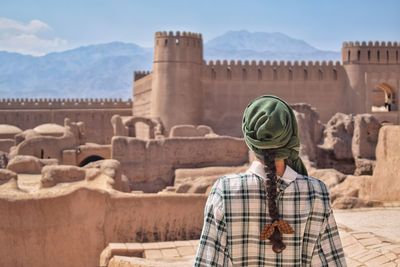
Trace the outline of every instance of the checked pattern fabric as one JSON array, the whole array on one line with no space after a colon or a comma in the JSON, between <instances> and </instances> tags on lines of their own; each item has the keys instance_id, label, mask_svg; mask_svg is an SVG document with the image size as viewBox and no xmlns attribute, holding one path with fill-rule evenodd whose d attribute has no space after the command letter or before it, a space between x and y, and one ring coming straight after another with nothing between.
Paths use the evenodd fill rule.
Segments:
<instances>
[{"instance_id":1,"label":"checked pattern fabric","mask_svg":"<svg viewBox=\"0 0 400 267\"><path fill-rule=\"evenodd\" d=\"M265 232L265 226L272 224L268 213L268 209L265 184L266 180L264 169L260 162L255 161L246 173L223 176L216 181L209 195L204 212L204 224L194 266L312 266L322 267L326 266L345 267L346 263L337 227L330 204L328 190L323 182L314 178L298 174L287 165L284 175L278 179L278 192L277 203L281 219L288 223L293 231L287 230L288 234L283 234L283 241L287 247L281 253L273 253L270 241L259 237Z\"/></svg>"}]
</instances>

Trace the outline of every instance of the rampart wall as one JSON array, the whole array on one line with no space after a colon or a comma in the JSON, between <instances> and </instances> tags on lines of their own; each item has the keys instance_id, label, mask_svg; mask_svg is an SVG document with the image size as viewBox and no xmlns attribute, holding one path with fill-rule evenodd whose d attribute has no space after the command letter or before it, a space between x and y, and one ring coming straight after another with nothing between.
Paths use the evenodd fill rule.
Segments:
<instances>
[{"instance_id":1,"label":"rampart wall","mask_svg":"<svg viewBox=\"0 0 400 267\"><path fill-rule=\"evenodd\" d=\"M316 108L321 120L325 122L339 110L346 112L347 106L345 101L347 85L347 75L342 65L338 62L283 62L229 61L211 61L203 65L202 85L203 99L203 124L210 126L218 134L224 134L236 136L241 136L240 126L244 109L253 98L266 94L278 95L290 103L307 103Z\"/></svg>"},{"instance_id":2,"label":"rampart wall","mask_svg":"<svg viewBox=\"0 0 400 267\"><path fill-rule=\"evenodd\" d=\"M126 101L121 99L101 98L64 98L66 99L59 98L55 99L41 98L2 98L0 101L0 110L7 109L62 109L123 109L130 108L132 104L130 99Z\"/></svg>"},{"instance_id":3,"label":"rampart wall","mask_svg":"<svg viewBox=\"0 0 400 267\"><path fill-rule=\"evenodd\" d=\"M64 118L69 118L73 121L81 121L85 123L85 127L87 142L103 144L109 144L113 135L111 122L111 117L116 114L123 116L128 116L132 115L132 102L112 99L0 99L0 124L9 124L17 126L23 130L32 129L39 125L46 123L55 123L60 125L64 125Z\"/></svg>"},{"instance_id":4,"label":"rampart wall","mask_svg":"<svg viewBox=\"0 0 400 267\"><path fill-rule=\"evenodd\" d=\"M347 90L347 75L342 65L338 62L312 62L296 61L292 62L262 61L221 61L217 60L203 63L201 78L201 87L202 97L196 101L202 102L202 124L211 126L217 133L237 136L241 136L240 125L242 112L250 100L262 94L272 94L282 97L291 103L306 102L317 108L322 121L326 122L337 110L348 111L346 96ZM152 73L136 81L135 80L133 110L134 115L141 116L150 116L151 109ZM328 97L329 101L320 101Z\"/></svg>"}]
</instances>

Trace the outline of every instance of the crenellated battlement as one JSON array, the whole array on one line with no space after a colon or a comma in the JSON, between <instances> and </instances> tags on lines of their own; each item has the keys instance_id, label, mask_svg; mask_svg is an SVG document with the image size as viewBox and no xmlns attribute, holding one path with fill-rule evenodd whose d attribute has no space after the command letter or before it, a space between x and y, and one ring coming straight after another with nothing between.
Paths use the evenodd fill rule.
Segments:
<instances>
[{"instance_id":1,"label":"crenellated battlement","mask_svg":"<svg viewBox=\"0 0 400 267\"><path fill-rule=\"evenodd\" d=\"M136 81L152 73L150 72L152 71L134 71L134 81Z\"/></svg>"},{"instance_id":2,"label":"crenellated battlement","mask_svg":"<svg viewBox=\"0 0 400 267\"><path fill-rule=\"evenodd\" d=\"M211 60L209 61L204 61L204 64L208 66L242 66L247 67L256 66L260 67L267 66L288 67L295 66L303 66L307 67L314 66L339 66L342 64L338 61L334 62L335 61L277 61L276 60L272 61L266 60L268 61L244 60L245 61L237 60L229 60L231 61L225 60Z\"/></svg>"},{"instance_id":3,"label":"crenellated battlement","mask_svg":"<svg viewBox=\"0 0 400 267\"><path fill-rule=\"evenodd\" d=\"M85 98L81 99L77 98L64 98L66 99L58 98L54 99L46 98L8 98L4 99L0 99L0 109L110 109L131 108L132 104L131 99L125 100L120 99L104 98Z\"/></svg>"},{"instance_id":4,"label":"crenellated battlement","mask_svg":"<svg viewBox=\"0 0 400 267\"><path fill-rule=\"evenodd\" d=\"M368 48L387 47L395 47L400 48L400 42L396 42L387 41L389 42L381 41L374 41L376 42L371 41L365 42L367 41L354 41L356 42L351 41L349 42L343 42L342 48L359 47Z\"/></svg>"},{"instance_id":5,"label":"crenellated battlement","mask_svg":"<svg viewBox=\"0 0 400 267\"><path fill-rule=\"evenodd\" d=\"M377 41L373 42L371 41L367 42L363 41L364 42L355 41L357 42L344 42L342 46L342 60L343 64L400 64L400 42L387 42L383 41L381 42Z\"/></svg>"},{"instance_id":6,"label":"crenellated battlement","mask_svg":"<svg viewBox=\"0 0 400 267\"><path fill-rule=\"evenodd\" d=\"M201 39L202 37L203 36L199 33L197 33L182 31L184 32L176 31L177 32L169 31L170 32L164 31L160 31L155 33L155 37L177 37L175 38L182 37L198 38Z\"/></svg>"},{"instance_id":7,"label":"crenellated battlement","mask_svg":"<svg viewBox=\"0 0 400 267\"><path fill-rule=\"evenodd\" d=\"M249 61L233 60L229 61L225 60L221 61L217 60L213 61L204 62L203 75L204 79L217 80L266 81L337 81L342 75L343 71L343 67L340 62L326 61Z\"/></svg>"},{"instance_id":8,"label":"crenellated battlement","mask_svg":"<svg viewBox=\"0 0 400 267\"><path fill-rule=\"evenodd\" d=\"M187 32L171 32L157 32L155 35L155 43L154 62L164 62L168 61L173 62L183 62L201 64L203 56L203 45L202 38L201 34L197 33Z\"/></svg>"}]
</instances>

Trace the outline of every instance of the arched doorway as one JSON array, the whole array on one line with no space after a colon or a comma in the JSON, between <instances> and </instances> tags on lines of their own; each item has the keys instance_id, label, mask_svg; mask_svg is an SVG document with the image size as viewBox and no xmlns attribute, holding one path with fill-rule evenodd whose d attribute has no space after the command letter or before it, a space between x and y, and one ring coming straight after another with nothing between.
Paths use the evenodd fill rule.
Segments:
<instances>
[{"instance_id":1,"label":"arched doorway","mask_svg":"<svg viewBox=\"0 0 400 267\"><path fill-rule=\"evenodd\" d=\"M85 159L80 162L79 167L82 167L90 163L95 161L104 160L104 158L100 156L96 155L92 155L85 158Z\"/></svg>"},{"instance_id":2,"label":"arched doorway","mask_svg":"<svg viewBox=\"0 0 400 267\"><path fill-rule=\"evenodd\" d=\"M374 112L389 112L395 110L395 98L394 91L391 86L386 83L382 83L375 87L372 91L372 104L371 111Z\"/></svg>"}]
</instances>

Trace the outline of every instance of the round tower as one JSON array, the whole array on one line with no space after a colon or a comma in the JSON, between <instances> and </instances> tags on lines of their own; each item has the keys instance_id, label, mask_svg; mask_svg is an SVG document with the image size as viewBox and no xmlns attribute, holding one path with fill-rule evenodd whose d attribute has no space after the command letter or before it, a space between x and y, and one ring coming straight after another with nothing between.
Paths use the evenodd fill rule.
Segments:
<instances>
[{"instance_id":1,"label":"round tower","mask_svg":"<svg viewBox=\"0 0 400 267\"><path fill-rule=\"evenodd\" d=\"M374 95L374 91L380 83L385 83L393 86L394 92L390 96L397 95L397 81L400 64L400 45L396 42L357 42L344 42L342 49L342 61L348 77L349 89L347 92L347 104L349 113L362 113L371 112L371 107L373 103ZM370 78L375 75L375 78ZM395 107L394 102L392 107ZM396 98L396 103L398 102Z\"/></svg>"},{"instance_id":2,"label":"round tower","mask_svg":"<svg viewBox=\"0 0 400 267\"><path fill-rule=\"evenodd\" d=\"M202 102L201 85L200 81L203 58L203 47L201 34L182 32L168 32L156 32L155 37L153 71L151 101L151 113L152 117L159 117L164 125L167 132L175 125L184 124L189 124L196 125L201 123L202 111Z\"/></svg>"}]
</instances>

